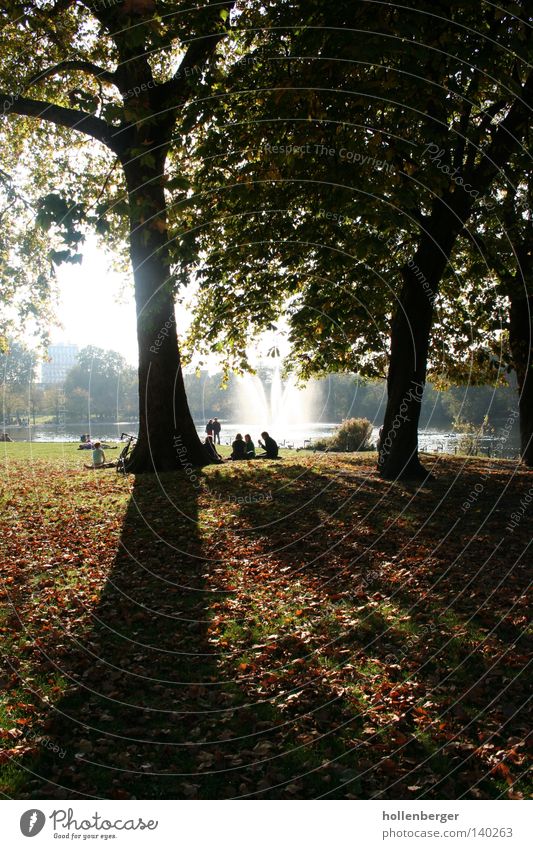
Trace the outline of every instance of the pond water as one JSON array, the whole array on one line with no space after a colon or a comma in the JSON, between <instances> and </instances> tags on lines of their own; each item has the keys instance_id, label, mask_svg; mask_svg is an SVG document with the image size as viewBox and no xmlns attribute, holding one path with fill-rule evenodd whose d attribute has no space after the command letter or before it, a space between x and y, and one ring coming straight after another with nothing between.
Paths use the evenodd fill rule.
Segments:
<instances>
[{"instance_id":1,"label":"pond water","mask_svg":"<svg viewBox=\"0 0 533 849\"><path fill-rule=\"evenodd\" d=\"M71 442L79 443L81 434L88 427L81 424L58 425L54 424L40 425L33 427L6 426L4 429L14 441L57 442ZM339 423L330 422L310 422L297 425L286 425L281 434L272 428L271 434L282 447L302 448L309 444L310 440L331 435ZM419 433L419 449L426 452L455 454L460 450L461 435L449 430L421 429ZM480 439L478 453L485 456L494 456L512 459L518 457L519 446L517 436L514 432L507 436L497 433L493 436ZM129 422L107 423L92 423L91 430L91 438L103 441L118 441L122 432L137 434L138 422ZM261 426L244 422L227 422L222 420L221 444L231 444L237 432L243 434L250 433L255 443L260 436ZM205 438L205 422L195 423L201 439ZM374 426L372 437L374 444L378 441L378 428Z\"/></svg>"},{"instance_id":2,"label":"pond water","mask_svg":"<svg viewBox=\"0 0 533 849\"><path fill-rule=\"evenodd\" d=\"M6 426L4 429L14 441L52 442L74 442L79 443L81 435L85 430L83 424L53 425L39 425L31 427ZM303 447L309 440L330 435L338 423L313 422L297 426L285 426L283 434L271 432L281 445ZM117 441L123 432L136 434L138 430L138 422L107 423L93 423L90 429L91 437L103 441ZM221 443L230 445L237 433L250 433L255 442L260 436L261 429L259 425L243 422L222 422ZM205 438L205 422L200 423L196 422L196 428L201 439Z\"/></svg>"}]
</instances>

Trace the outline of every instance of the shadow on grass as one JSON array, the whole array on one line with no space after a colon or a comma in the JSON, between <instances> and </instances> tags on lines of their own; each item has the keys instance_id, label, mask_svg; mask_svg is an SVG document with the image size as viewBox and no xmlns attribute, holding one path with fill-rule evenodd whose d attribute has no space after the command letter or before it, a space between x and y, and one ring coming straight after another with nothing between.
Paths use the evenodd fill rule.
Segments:
<instances>
[{"instance_id":1,"label":"shadow on grass","mask_svg":"<svg viewBox=\"0 0 533 849\"><path fill-rule=\"evenodd\" d=\"M485 641L486 632L468 622L466 606L462 607L463 572L456 570L446 584L441 563L426 560L433 547L431 535L409 541L442 497L446 484L424 490L383 483L363 465L344 463L344 474L304 463L264 463L205 470L197 491L181 475L137 478L125 519L118 556L94 614L94 625L77 652L65 655L60 671L72 681L69 693L50 711L39 761L26 761L22 798L314 798L318 797L455 798L463 794L493 797L506 792L506 773L490 775L489 760L478 756L480 746L503 747L506 735L523 733L516 709L520 693L507 695L497 661L506 646ZM446 620L441 613L448 604L454 609ZM454 519L447 514L439 535Z\"/></svg>"},{"instance_id":2,"label":"shadow on grass","mask_svg":"<svg viewBox=\"0 0 533 849\"><path fill-rule=\"evenodd\" d=\"M178 751L180 772L189 772L191 760L188 744L196 716L202 709L199 691L215 679L214 657L206 644L206 609L208 605L203 574L205 570L198 533L198 512L194 490L177 476L162 476L158 481L149 476L140 476L136 481L125 519L116 560L93 614L93 628L74 651L71 642L61 665L61 674L71 682L67 693L54 708L43 730L49 742L42 750L42 758L32 767L39 777L29 781L28 789L31 797L145 796L152 781L156 789L147 795L159 795L160 779L150 775L164 764L162 772L175 773ZM54 743L60 748L60 755L51 751Z\"/></svg>"},{"instance_id":3,"label":"shadow on grass","mask_svg":"<svg viewBox=\"0 0 533 849\"><path fill-rule=\"evenodd\" d=\"M331 672L332 692L344 685L344 703L365 719L367 737L352 766L358 776L349 784L368 795L390 798L420 796L456 798L461 795L492 797L505 793L513 783L510 767L518 778L523 758L513 746L523 747L527 729L526 635L519 607L528 583L523 561L513 563L504 547L500 558L492 557L500 546L501 522L488 522L482 538L477 539L479 520L464 516L457 522L458 504L478 478L467 475L450 488L448 479L430 487L385 483L355 467L353 472L317 474L305 466L292 466L288 472L273 466L264 470L261 483L276 494L267 508L242 503L241 524L247 529L248 546L261 545L256 557L268 556L288 583L298 583L300 624L292 617L293 634L284 635L285 664L291 651L317 676L322 668ZM282 608L291 609L289 596L272 608L272 622L280 622ZM511 740L511 761L486 757L491 750L508 748ZM274 598L281 583L273 574L269 594ZM300 601L313 595L320 612ZM507 558L508 576L501 570ZM444 549L435 555L444 539Z\"/></svg>"},{"instance_id":4,"label":"shadow on grass","mask_svg":"<svg viewBox=\"0 0 533 849\"><path fill-rule=\"evenodd\" d=\"M214 645L209 638L209 625L221 605L231 604L236 592L229 588L225 562L219 547L214 555L206 541L209 532L198 523L198 506L195 489L180 475L164 475L158 480L139 475L126 514L117 557L93 614L93 627L74 651L72 640L61 662L60 674L70 682L67 693L54 706L40 731L40 756L22 759L17 784L20 798L224 798L257 794L278 795L275 786L290 781L290 776L321 765L316 753L308 754L295 739L291 722L277 710L266 693L250 701L241 681L242 669L231 673L232 646Z\"/></svg>"}]
</instances>

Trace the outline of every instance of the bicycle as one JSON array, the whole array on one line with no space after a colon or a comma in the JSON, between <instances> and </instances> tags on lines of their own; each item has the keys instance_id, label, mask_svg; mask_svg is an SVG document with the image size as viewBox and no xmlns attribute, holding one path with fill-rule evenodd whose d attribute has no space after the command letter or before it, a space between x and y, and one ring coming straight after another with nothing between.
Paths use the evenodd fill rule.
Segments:
<instances>
[{"instance_id":1,"label":"bicycle","mask_svg":"<svg viewBox=\"0 0 533 849\"><path fill-rule=\"evenodd\" d=\"M120 440L127 440L116 462L116 469L117 473L126 474L126 463L130 456L138 437L127 433L121 433Z\"/></svg>"}]
</instances>

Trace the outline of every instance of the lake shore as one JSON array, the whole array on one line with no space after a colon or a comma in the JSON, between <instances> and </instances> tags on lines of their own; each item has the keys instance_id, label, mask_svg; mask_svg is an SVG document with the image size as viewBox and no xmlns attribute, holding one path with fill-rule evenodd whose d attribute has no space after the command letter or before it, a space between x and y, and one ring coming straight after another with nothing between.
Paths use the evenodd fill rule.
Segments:
<instances>
[{"instance_id":1,"label":"lake shore","mask_svg":"<svg viewBox=\"0 0 533 849\"><path fill-rule=\"evenodd\" d=\"M424 428L419 429L419 447L421 452L496 457L513 460L519 457L519 435L503 427L493 433L469 437L459 431ZM39 424L31 428L9 426L4 429L14 441L38 443L43 442L79 442L81 433L90 432L93 438L101 441L112 442L119 440L122 432L137 433L138 422L98 422L91 425L71 423L59 426ZM311 422L282 428L270 425L265 427L282 446L291 449L312 447L312 441L331 436L340 423L333 422ZM256 423L222 421L221 443L229 446L238 432L244 434L249 432L256 442L264 427ZM205 423L196 421L195 426L201 439L205 439ZM371 444L378 445L379 427L373 426Z\"/></svg>"}]
</instances>

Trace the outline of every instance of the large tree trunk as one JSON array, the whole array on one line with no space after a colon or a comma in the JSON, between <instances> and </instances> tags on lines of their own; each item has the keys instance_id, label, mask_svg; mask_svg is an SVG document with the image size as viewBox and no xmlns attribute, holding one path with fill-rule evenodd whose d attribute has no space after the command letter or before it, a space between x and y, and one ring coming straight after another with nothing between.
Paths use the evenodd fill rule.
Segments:
<instances>
[{"instance_id":1,"label":"large tree trunk","mask_svg":"<svg viewBox=\"0 0 533 849\"><path fill-rule=\"evenodd\" d=\"M520 296L512 295L511 299L509 333L509 339L513 363L517 376L519 399L519 415L521 448L520 452L523 463L529 467L533 467L533 297L524 294Z\"/></svg>"},{"instance_id":2,"label":"large tree trunk","mask_svg":"<svg viewBox=\"0 0 533 849\"><path fill-rule=\"evenodd\" d=\"M380 433L378 467L381 475L388 479L421 479L429 476L418 458L418 426L425 383L434 300L461 223L444 204L439 203L422 234L418 249L413 258L402 269L404 282L391 327L391 353L387 380L388 398L383 427Z\"/></svg>"},{"instance_id":3,"label":"large tree trunk","mask_svg":"<svg viewBox=\"0 0 533 849\"><path fill-rule=\"evenodd\" d=\"M196 431L187 402L178 345L167 236L167 218L162 176L164 162L160 160L155 168L140 167L137 160L124 164L129 196L130 214L130 251L134 277L139 357L139 439L126 470L136 473L174 470L206 465L209 461Z\"/></svg>"},{"instance_id":4,"label":"large tree trunk","mask_svg":"<svg viewBox=\"0 0 533 849\"><path fill-rule=\"evenodd\" d=\"M436 201L414 258L404 269L404 284L392 324L391 353L388 378L389 397L380 439L378 466L383 478L426 478L427 473L418 459L418 425L426 373L433 307L432 300L437 294L440 281L458 234L469 218L474 200L487 191L495 177L508 162L512 154L520 148L523 136L529 126L533 93L533 72L530 72L525 83L502 122L494 133L480 161L467 176L462 175L460 183L453 178L449 189L442 198ZM455 150L456 160L460 162L463 158L462 141ZM464 184L465 191L456 190Z\"/></svg>"}]
</instances>

